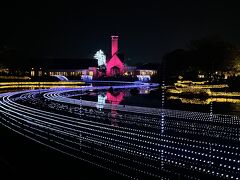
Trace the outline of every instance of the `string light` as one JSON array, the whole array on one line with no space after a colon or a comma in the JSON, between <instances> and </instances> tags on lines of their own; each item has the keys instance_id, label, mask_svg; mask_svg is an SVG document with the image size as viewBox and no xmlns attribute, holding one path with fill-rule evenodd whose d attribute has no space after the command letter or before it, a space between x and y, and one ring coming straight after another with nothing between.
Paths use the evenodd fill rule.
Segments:
<instances>
[{"instance_id":1,"label":"string light","mask_svg":"<svg viewBox=\"0 0 240 180\"><path fill-rule=\"evenodd\" d=\"M126 105L128 106L118 105L113 108L118 112L114 118L117 122L118 126L113 126L108 122L111 117L111 105L108 103L103 104L101 109L97 108L99 103L80 99L72 99L91 90L109 89L109 86L97 87L68 88L44 89L40 92L37 90L29 90L25 91L0 94L0 112L2 116L1 124L33 140L72 156L125 177L132 179L137 179L143 177L161 179L178 178L180 174L186 179L198 179L199 173L206 177L212 177L237 179L240 175L239 170L240 163L239 156L239 131L240 117L235 115L224 115L218 114L175 110L163 108L152 108ZM148 84L135 85L137 84L131 84L112 88L125 88L144 87ZM162 102L164 106L164 98Z\"/></svg>"}]
</instances>

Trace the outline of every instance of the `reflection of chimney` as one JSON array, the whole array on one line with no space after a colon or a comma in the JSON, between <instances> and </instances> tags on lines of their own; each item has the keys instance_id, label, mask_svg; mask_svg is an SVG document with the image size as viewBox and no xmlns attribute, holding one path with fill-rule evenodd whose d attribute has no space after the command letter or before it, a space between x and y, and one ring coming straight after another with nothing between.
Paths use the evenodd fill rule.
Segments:
<instances>
[{"instance_id":1,"label":"reflection of chimney","mask_svg":"<svg viewBox=\"0 0 240 180\"><path fill-rule=\"evenodd\" d=\"M111 36L112 38L112 57L118 50L118 36Z\"/></svg>"}]
</instances>

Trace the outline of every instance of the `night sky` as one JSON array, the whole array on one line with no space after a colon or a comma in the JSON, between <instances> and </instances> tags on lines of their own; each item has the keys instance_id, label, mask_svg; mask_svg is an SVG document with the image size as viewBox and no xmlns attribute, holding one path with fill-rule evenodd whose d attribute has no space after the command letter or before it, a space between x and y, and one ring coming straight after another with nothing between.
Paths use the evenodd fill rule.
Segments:
<instances>
[{"instance_id":1,"label":"night sky","mask_svg":"<svg viewBox=\"0 0 240 180\"><path fill-rule=\"evenodd\" d=\"M199 39L206 36L218 35L228 41L240 44L240 20L239 7L236 1L213 1L209 2L205 1L162 1L156 2L148 0L144 2L132 1L112 1L112 5L105 1L72 1L68 0L63 3L61 1L52 3L41 1L29 3L20 2L16 3L1 4L0 11L0 48L6 47L10 49L15 49L20 52L29 57L68 57L73 58L92 57L97 50L102 49L105 53L110 53L111 40L110 35L119 35L119 46L121 51L124 52L128 62L136 63L141 62L160 62L164 54L179 48L184 48L189 41L195 39Z\"/></svg>"}]
</instances>

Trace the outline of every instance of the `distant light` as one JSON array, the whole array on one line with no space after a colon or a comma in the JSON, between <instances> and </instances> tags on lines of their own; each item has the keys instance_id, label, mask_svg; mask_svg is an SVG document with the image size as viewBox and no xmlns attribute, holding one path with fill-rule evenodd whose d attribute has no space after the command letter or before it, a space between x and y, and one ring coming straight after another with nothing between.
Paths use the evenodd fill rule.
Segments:
<instances>
[{"instance_id":1,"label":"distant light","mask_svg":"<svg viewBox=\"0 0 240 180\"><path fill-rule=\"evenodd\" d=\"M151 79L150 75L137 75L138 80L140 81L147 82L151 80Z\"/></svg>"},{"instance_id":2,"label":"distant light","mask_svg":"<svg viewBox=\"0 0 240 180\"><path fill-rule=\"evenodd\" d=\"M89 75L82 75L81 78L82 80L87 81L91 81L93 78L93 76Z\"/></svg>"}]
</instances>

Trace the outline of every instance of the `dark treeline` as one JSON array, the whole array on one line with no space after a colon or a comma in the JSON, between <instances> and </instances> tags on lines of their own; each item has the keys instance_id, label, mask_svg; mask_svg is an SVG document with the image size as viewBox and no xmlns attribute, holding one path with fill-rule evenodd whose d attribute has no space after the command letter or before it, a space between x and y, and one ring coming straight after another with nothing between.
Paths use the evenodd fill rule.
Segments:
<instances>
[{"instance_id":1,"label":"dark treeline","mask_svg":"<svg viewBox=\"0 0 240 180\"><path fill-rule=\"evenodd\" d=\"M181 75L186 79L190 79L195 78L197 74L202 73L207 76L212 74L217 71L239 71L240 56L240 52L237 46L226 41L218 37L212 37L208 38L204 38L199 40L193 40L188 44L186 49L177 49L167 54L163 58L163 65L165 69L166 76L170 77L173 76L177 76Z\"/></svg>"}]
</instances>

